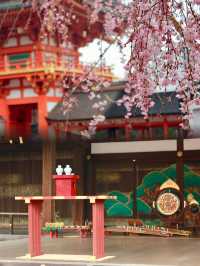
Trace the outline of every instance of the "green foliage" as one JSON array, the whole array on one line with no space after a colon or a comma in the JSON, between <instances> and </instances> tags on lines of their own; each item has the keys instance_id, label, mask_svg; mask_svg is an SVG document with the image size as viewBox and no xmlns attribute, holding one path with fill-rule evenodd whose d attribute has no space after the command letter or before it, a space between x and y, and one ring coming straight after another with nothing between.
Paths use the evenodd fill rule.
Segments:
<instances>
[{"instance_id":1,"label":"green foliage","mask_svg":"<svg viewBox=\"0 0 200 266\"><path fill-rule=\"evenodd\" d=\"M105 200L104 206L106 210L108 210L118 201L109 199L107 200Z\"/></svg>"},{"instance_id":2,"label":"green foliage","mask_svg":"<svg viewBox=\"0 0 200 266\"><path fill-rule=\"evenodd\" d=\"M172 164L172 165L160 172L162 173L168 177L169 178L174 179L172 180L176 181L176 164ZM185 174L191 171L189 167L186 165L184 165L184 175L187 175Z\"/></svg>"},{"instance_id":3,"label":"green foliage","mask_svg":"<svg viewBox=\"0 0 200 266\"><path fill-rule=\"evenodd\" d=\"M129 199L126 195L122 193L117 191L112 191L114 192L110 192L109 195L113 195L117 196L117 200L106 200L104 205L106 210L107 215L110 217L131 217L132 215L133 206L132 193L130 193L130 202ZM150 214L152 210L150 206L141 199L139 198L137 198L137 204L138 212L142 214Z\"/></svg>"},{"instance_id":4,"label":"green foliage","mask_svg":"<svg viewBox=\"0 0 200 266\"><path fill-rule=\"evenodd\" d=\"M131 217L132 215L132 210L124 204L120 202L116 202L112 207L107 210L107 215L111 217L116 216L127 217Z\"/></svg>"},{"instance_id":5,"label":"green foliage","mask_svg":"<svg viewBox=\"0 0 200 266\"><path fill-rule=\"evenodd\" d=\"M167 176L163 173L155 171L151 172L144 177L142 185L143 185L144 189L147 188L147 189L151 189L151 190L155 188L156 185L160 185L168 179L168 176Z\"/></svg>"},{"instance_id":6,"label":"green foliage","mask_svg":"<svg viewBox=\"0 0 200 266\"><path fill-rule=\"evenodd\" d=\"M137 187L136 194L137 197L141 197L145 195L145 191L143 186L141 185ZM129 196L132 197L132 195Z\"/></svg>"},{"instance_id":7,"label":"green foliage","mask_svg":"<svg viewBox=\"0 0 200 266\"><path fill-rule=\"evenodd\" d=\"M152 208L146 203L141 199L139 198L137 198L137 209L138 213L143 214L150 214L152 212ZM128 204L127 206L131 209L133 208L133 201L131 200Z\"/></svg>"},{"instance_id":8,"label":"green foliage","mask_svg":"<svg viewBox=\"0 0 200 266\"><path fill-rule=\"evenodd\" d=\"M192 172L188 172L185 174L184 181L184 186L185 188L194 187L199 187L200 189L200 176L191 171Z\"/></svg>"},{"instance_id":9,"label":"green foliage","mask_svg":"<svg viewBox=\"0 0 200 266\"><path fill-rule=\"evenodd\" d=\"M112 191L108 193L108 195L113 196L117 196L117 200L123 203L127 203L129 200L128 196L125 195L125 194L118 191Z\"/></svg>"}]
</instances>

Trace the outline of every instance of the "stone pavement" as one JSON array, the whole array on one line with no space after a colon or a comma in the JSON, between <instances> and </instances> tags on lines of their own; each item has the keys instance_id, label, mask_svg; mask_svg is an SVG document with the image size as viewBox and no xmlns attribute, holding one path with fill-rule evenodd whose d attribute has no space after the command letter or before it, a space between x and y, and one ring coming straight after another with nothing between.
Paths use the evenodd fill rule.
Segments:
<instances>
[{"instance_id":1,"label":"stone pavement","mask_svg":"<svg viewBox=\"0 0 200 266\"><path fill-rule=\"evenodd\" d=\"M67 265L69 266L74 265L81 266L106 265L110 266L126 264L126 266L130 265L135 266L200 266L200 257L199 253L200 247L200 239L196 238L163 238L153 237L131 236L110 236L106 237L106 256L115 256L114 258L99 262L78 261L74 262L54 261L32 261L17 260L15 259L28 253L27 247L28 241L27 236L8 236L0 235L0 266L8 266L12 265L15 266L31 266L40 265L44 266L61 265ZM43 238L42 245L43 249L43 253L56 254L67 254L82 255L91 255L92 251L91 238L81 239L78 237L70 237L62 238L50 240L48 237Z\"/></svg>"}]
</instances>

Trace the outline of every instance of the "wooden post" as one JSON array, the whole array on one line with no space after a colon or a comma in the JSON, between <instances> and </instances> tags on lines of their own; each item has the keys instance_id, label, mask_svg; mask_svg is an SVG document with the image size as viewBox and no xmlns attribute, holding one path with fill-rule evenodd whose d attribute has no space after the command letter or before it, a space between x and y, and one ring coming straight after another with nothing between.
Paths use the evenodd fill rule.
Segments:
<instances>
[{"instance_id":1,"label":"wooden post","mask_svg":"<svg viewBox=\"0 0 200 266\"><path fill-rule=\"evenodd\" d=\"M181 207L181 211L185 210L184 209L184 145L183 130L182 128L178 128L177 133L177 152L176 167L177 183L180 189L180 193Z\"/></svg>"},{"instance_id":2,"label":"wooden post","mask_svg":"<svg viewBox=\"0 0 200 266\"><path fill-rule=\"evenodd\" d=\"M86 155L84 149L83 151L83 147L77 147L73 150L75 151L73 161L73 169L74 173L78 174L80 178L79 179L77 183L77 193L80 195L84 195L85 191L84 190L84 185L85 179L84 181L84 176L85 168L84 170L85 165L84 164ZM75 225L79 224L80 225L84 223L84 202L82 201L75 201L71 204L73 204L72 213L73 224Z\"/></svg>"},{"instance_id":3,"label":"wooden post","mask_svg":"<svg viewBox=\"0 0 200 266\"><path fill-rule=\"evenodd\" d=\"M138 218L137 205L137 194L136 196L138 181L138 176L137 167L136 160L133 160L133 191L132 189L133 197L133 206L132 210L133 214L133 218Z\"/></svg>"},{"instance_id":4,"label":"wooden post","mask_svg":"<svg viewBox=\"0 0 200 266\"><path fill-rule=\"evenodd\" d=\"M92 205L92 213L93 223L92 221L93 227L93 255L96 259L104 257L104 202L105 201L96 199L94 203Z\"/></svg>"},{"instance_id":5,"label":"wooden post","mask_svg":"<svg viewBox=\"0 0 200 266\"><path fill-rule=\"evenodd\" d=\"M30 201L30 202L28 205L28 221L29 239L29 252L31 257L41 255L41 217L42 201Z\"/></svg>"},{"instance_id":6,"label":"wooden post","mask_svg":"<svg viewBox=\"0 0 200 266\"><path fill-rule=\"evenodd\" d=\"M42 161L43 159L42 166L42 195L45 196L49 196L53 195L53 180L52 175L55 168L55 159L56 147L56 143L52 141L44 141L46 142L43 142ZM54 207L55 205L53 201L46 201L44 202L43 211L43 224L46 222L52 222L54 218Z\"/></svg>"}]
</instances>

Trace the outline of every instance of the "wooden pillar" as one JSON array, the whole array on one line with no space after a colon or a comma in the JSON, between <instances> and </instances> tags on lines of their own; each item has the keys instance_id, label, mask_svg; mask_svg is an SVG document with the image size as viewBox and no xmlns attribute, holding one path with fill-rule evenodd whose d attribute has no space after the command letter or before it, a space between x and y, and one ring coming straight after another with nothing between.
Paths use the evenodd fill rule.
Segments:
<instances>
[{"instance_id":1,"label":"wooden pillar","mask_svg":"<svg viewBox=\"0 0 200 266\"><path fill-rule=\"evenodd\" d=\"M92 214L93 222L92 220L93 228L93 256L97 259L103 257L104 257L104 201L102 200L97 200L96 198L95 203L92 204Z\"/></svg>"},{"instance_id":2,"label":"wooden pillar","mask_svg":"<svg viewBox=\"0 0 200 266\"><path fill-rule=\"evenodd\" d=\"M30 201L30 202L28 205L28 221L29 239L29 253L31 257L41 255L41 217L42 201Z\"/></svg>"},{"instance_id":3,"label":"wooden pillar","mask_svg":"<svg viewBox=\"0 0 200 266\"><path fill-rule=\"evenodd\" d=\"M177 150L176 167L177 183L180 189L180 194L181 206L181 210L184 210L184 145L183 130L182 128L178 128L177 133ZM183 219L183 216L182 217Z\"/></svg>"},{"instance_id":4,"label":"wooden pillar","mask_svg":"<svg viewBox=\"0 0 200 266\"><path fill-rule=\"evenodd\" d=\"M52 141L45 141L43 142L42 159L42 195L45 196L50 196L54 194L53 183L52 174L54 173L55 167L55 161L56 147L56 143ZM55 206L53 201L46 201L44 202L43 211L43 225L44 223L45 222L49 222L53 221L54 217L54 206Z\"/></svg>"}]
</instances>

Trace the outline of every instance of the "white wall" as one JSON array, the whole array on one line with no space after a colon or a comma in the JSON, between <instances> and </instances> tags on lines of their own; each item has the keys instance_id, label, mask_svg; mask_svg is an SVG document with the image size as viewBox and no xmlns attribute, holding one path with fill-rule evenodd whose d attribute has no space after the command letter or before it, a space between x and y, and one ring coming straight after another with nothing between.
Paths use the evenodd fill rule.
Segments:
<instances>
[{"instance_id":1,"label":"white wall","mask_svg":"<svg viewBox=\"0 0 200 266\"><path fill-rule=\"evenodd\" d=\"M105 154L112 153L110 154L123 153L129 153L150 152L155 152L172 151L176 151L176 140L159 140L157 141L141 141L131 142L133 141L127 142L119 142L97 143L92 143L91 148L91 153L94 154ZM200 150L200 138L196 138L198 139L188 139L184 140L184 149L187 150Z\"/></svg>"}]
</instances>

